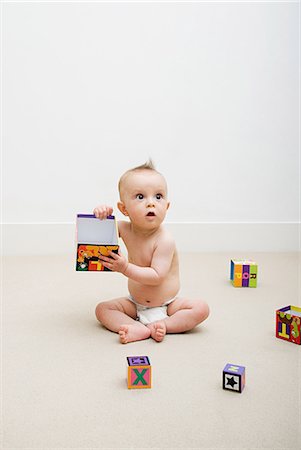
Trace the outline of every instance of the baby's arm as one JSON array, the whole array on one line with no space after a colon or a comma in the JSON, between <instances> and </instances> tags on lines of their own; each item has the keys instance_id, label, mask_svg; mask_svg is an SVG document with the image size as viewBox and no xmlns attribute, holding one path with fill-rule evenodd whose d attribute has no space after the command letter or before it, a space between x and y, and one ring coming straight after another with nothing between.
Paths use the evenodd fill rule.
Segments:
<instances>
[{"instance_id":1,"label":"baby's arm","mask_svg":"<svg viewBox=\"0 0 301 450\"><path fill-rule=\"evenodd\" d=\"M149 285L158 285L162 282L169 272L175 249L175 244L172 238L167 238L165 235L165 238L160 240L157 244L155 251L154 251L150 267L142 267L128 262L128 261L121 253L117 254L111 252L110 255L113 258L101 257L103 265L113 271L121 272L127 277L142 284Z\"/></svg>"}]
</instances>

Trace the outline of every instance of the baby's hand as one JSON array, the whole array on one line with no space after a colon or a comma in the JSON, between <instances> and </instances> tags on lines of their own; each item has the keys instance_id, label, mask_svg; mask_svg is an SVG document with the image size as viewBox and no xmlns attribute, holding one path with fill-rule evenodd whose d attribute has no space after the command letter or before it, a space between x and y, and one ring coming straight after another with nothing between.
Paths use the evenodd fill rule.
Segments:
<instances>
[{"instance_id":1,"label":"baby's hand","mask_svg":"<svg viewBox=\"0 0 301 450\"><path fill-rule=\"evenodd\" d=\"M109 206L105 205L99 205L93 210L93 214L98 218L101 220L105 219L113 213L113 208Z\"/></svg>"},{"instance_id":2,"label":"baby's hand","mask_svg":"<svg viewBox=\"0 0 301 450\"><path fill-rule=\"evenodd\" d=\"M128 262L127 258L122 255L120 251L119 251L117 255L116 253L110 251L109 253L110 257L107 257L102 255L101 254L99 258L104 266L112 271L120 272L124 274L128 266Z\"/></svg>"}]
</instances>

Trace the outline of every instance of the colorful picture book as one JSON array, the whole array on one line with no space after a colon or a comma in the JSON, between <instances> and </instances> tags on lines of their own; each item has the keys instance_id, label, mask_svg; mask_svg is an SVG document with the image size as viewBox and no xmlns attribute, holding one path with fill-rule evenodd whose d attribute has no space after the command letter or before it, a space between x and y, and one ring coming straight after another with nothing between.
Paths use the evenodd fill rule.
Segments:
<instances>
[{"instance_id":1,"label":"colorful picture book","mask_svg":"<svg viewBox=\"0 0 301 450\"><path fill-rule=\"evenodd\" d=\"M109 256L109 251L117 253L119 248L117 223L114 216L108 216L107 219L101 220L92 215L84 214L78 214L76 224L76 236L77 246L76 269L78 271L110 271L109 269L105 268L99 259L100 255Z\"/></svg>"}]
</instances>

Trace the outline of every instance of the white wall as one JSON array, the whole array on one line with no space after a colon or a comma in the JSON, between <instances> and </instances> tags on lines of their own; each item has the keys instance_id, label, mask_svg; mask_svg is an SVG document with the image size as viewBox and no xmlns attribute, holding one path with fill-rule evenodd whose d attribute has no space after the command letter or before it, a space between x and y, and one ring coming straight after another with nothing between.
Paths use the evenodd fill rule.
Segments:
<instances>
[{"instance_id":1,"label":"white wall","mask_svg":"<svg viewBox=\"0 0 301 450\"><path fill-rule=\"evenodd\" d=\"M151 155L168 181L172 206L168 215L169 222L274 222L299 222L299 185L298 72L299 2L141 3L46 3L6 3L2 4L3 126L3 223L72 223L77 212L90 212L98 202L117 203L117 180L123 171L144 161Z\"/></svg>"}]
</instances>

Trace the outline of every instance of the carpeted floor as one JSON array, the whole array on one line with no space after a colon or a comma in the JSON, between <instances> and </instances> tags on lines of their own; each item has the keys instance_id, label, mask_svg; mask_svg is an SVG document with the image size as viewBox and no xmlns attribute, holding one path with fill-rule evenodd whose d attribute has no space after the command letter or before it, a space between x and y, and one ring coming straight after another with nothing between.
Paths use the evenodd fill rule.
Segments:
<instances>
[{"instance_id":1,"label":"carpeted floor","mask_svg":"<svg viewBox=\"0 0 301 450\"><path fill-rule=\"evenodd\" d=\"M75 273L73 256L43 257L8 257L3 259L2 342L2 387L3 449L250 449L300 449L300 381L301 369L300 346L275 338L275 310L289 304L300 306L300 256L296 253L219 254L215 253L199 254L181 254L182 295L191 297L202 296L209 304L212 314L204 324L191 332L180 335L168 335L161 344L150 340L124 345L119 343L117 335L102 328L93 316L97 302L126 294L126 280L122 275L113 273ZM153 369L153 389L128 390L126 383L126 355L149 355ZM232 287L229 281L229 262L231 257L243 257L256 259L259 265L259 283L256 289L241 289ZM223 390L221 385L222 371L227 362L246 366L246 387L242 394Z\"/></svg>"}]
</instances>

